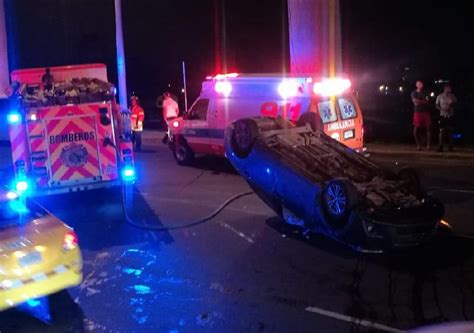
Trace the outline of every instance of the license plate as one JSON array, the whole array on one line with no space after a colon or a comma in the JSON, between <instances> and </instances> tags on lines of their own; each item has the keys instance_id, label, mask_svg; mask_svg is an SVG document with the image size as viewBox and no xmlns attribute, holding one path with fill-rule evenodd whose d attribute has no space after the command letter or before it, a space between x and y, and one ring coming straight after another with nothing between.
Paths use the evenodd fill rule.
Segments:
<instances>
[{"instance_id":1,"label":"license plate","mask_svg":"<svg viewBox=\"0 0 474 333\"><path fill-rule=\"evenodd\" d=\"M348 130L350 131L345 131L343 135L345 140L348 139L354 138L355 136L354 130Z\"/></svg>"},{"instance_id":2,"label":"license plate","mask_svg":"<svg viewBox=\"0 0 474 333\"><path fill-rule=\"evenodd\" d=\"M35 252L30 252L18 260L21 267L24 267L36 264L41 262L42 260L41 253L37 251L33 251Z\"/></svg>"}]
</instances>

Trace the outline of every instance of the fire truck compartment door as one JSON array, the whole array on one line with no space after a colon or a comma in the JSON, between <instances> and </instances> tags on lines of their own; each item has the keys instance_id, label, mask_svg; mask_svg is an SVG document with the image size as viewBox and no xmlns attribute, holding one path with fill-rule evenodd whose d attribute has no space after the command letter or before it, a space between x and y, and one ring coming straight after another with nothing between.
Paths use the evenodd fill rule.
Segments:
<instances>
[{"instance_id":1,"label":"fire truck compartment door","mask_svg":"<svg viewBox=\"0 0 474 333\"><path fill-rule=\"evenodd\" d=\"M55 186L78 183L100 181L102 173L99 152L96 120L94 115L76 115L58 118L45 119L50 160L50 186Z\"/></svg>"}]
</instances>

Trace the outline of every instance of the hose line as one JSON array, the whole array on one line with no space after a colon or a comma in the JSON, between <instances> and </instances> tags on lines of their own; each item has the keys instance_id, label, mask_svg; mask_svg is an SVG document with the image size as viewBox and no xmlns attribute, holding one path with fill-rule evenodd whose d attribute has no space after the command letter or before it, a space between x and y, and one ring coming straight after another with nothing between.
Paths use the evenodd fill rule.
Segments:
<instances>
[{"instance_id":1,"label":"hose line","mask_svg":"<svg viewBox=\"0 0 474 333\"><path fill-rule=\"evenodd\" d=\"M218 215L229 205L235 201L245 196L250 195L255 193L252 191L242 192L232 196L226 200L218 207L212 212L208 215L201 218L197 220L186 223L171 226L163 225L151 225L135 222L129 215L127 211L126 193L125 192L126 187L125 184L122 187L122 205L126 222L130 225L137 228L145 230L156 231L165 231L183 229L193 227L198 225L203 224L209 221Z\"/></svg>"}]
</instances>

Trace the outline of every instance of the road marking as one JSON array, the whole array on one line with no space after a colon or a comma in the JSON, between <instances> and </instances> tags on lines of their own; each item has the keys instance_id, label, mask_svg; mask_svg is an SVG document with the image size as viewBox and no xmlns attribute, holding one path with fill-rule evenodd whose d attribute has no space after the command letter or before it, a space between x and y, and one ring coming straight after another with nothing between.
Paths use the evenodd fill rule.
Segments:
<instances>
[{"instance_id":1,"label":"road marking","mask_svg":"<svg viewBox=\"0 0 474 333\"><path fill-rule=\"evenodd\" d=\"M235 234L244 239L248 242L252 244L256 242L251 238L252 237L247 236L243 233L239 231L233 227L226 223L221 222L217 223L226 229L227 229L231 231Z\"/></svg>"},{"instance_id":2,"label":"road marking","mask_svg":"<svg viewBox=\"0 0 474 333\"><path fill-rule=\"evenodd\" d=\"M401 330L370 321L357 318L345 315L315 307L308 307L304 310L314 313L342 321L344 321L370 328L374 328L380 330L388 332L401 333L405 333L406 331Z\"/></svg>"},{"instance_id":3,"label":"road marking","mask_svg":"<svg viewBox=\"0 0 474 333\"><path fill-rule=\"evenodd\" d=\"M461 193L474 194L474 190L470 190L456 189L448 189L437 187L433 187L429 189L432 190L444 192L454 192Z\"/></svg>"}]
</instances>

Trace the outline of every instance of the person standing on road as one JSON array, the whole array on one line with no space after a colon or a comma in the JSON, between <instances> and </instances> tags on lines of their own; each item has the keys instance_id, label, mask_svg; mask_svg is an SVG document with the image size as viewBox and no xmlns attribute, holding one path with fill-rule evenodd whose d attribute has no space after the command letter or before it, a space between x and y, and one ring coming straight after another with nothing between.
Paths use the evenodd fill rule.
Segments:
<instances>
[{"instance_id":1,"label":"person standing on road","mask_svg":"<svg viewBox=\"0 0 474 333\"><path fill-rule=\"evenodd\" d=\"M449 145L449 151L453 151L453 132L454 128L453 124L454 116L455 112L454 107L457 102L456 96L452 93L452 89L450 85L445 85L444 92L437 96L436 103L436 108L440 111L439 128L439 145L438 152L443 152L443 141L445 133L448 137Z\"/></svg>"},{"instance_id":2,"label":"person standing on road","mask_svg":"<svg viewBox=\"0 0 474 333\"><path fill-rule=\"evenodd\" d=\"M178 105L169 92L165 92L163 96L163 112L164 126L163 128L165 132L165 136L164 136L162 141L163 143L167 143L169 138L168 137L168 123L179 116L179 109Z\"/></svg>"},{"instance_id":3,"label":"person standing on road","mask_svg":"<svg viewBox=\"0 0 474 333\"><path fill-rule=\"evenodd\" d=\"M131 122L131 128L133 132L133 142L135 151L141 151L142 137L143 127L143 123L145 116L144 110L139 103L139 98L136 96L132 96L130 100Z\"/></svg>"},{"instance_id":4,"label":"person standing on road","mask_svg":"<svg viewBox=\"0 0 474 333\"><path fill-rule=\"evenodd\" d=\"M411 93L411 98L414 105L414 115L413 119L414 131L414 137L418 150L422 150L419 134L420 128L425 128L427 135L427 145L426 147L429 151L431 140L431 119L429 102L429 98L425 93L423 89L423 82L419 79L416 83L416 90Z\"/></svg>"}]
</instances>

